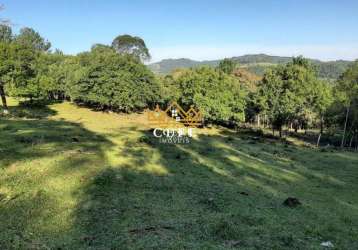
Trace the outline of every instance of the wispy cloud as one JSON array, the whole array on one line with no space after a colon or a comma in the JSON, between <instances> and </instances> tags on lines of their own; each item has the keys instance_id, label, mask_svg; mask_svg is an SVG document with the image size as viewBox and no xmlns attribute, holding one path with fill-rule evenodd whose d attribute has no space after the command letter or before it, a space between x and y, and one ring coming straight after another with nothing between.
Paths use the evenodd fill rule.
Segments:
<instances>
[{"instance_id":1,"label":"wispy cloud","mask_svg":"<svg viewBox=\"0 0 358 250\"><path fill-rule=\"evenodd\" d=\"M156 47L150 48L152 56L152 63L163 59L172 58L189 58L195 60L210 60L219 59L247 54L254 54L263 53L271 55L284 56L295 56L302 55L309 58L319 59L324 61L335 60L354 60L358 58L358 45L353 44L335 45L324 45L326 44L318 45L285 45L281 46L253 45L252 44L248 45L243 44L241 45L214 46L184 45L186 46L177 45L179 46Z\"/></svg>"}]
</instances>

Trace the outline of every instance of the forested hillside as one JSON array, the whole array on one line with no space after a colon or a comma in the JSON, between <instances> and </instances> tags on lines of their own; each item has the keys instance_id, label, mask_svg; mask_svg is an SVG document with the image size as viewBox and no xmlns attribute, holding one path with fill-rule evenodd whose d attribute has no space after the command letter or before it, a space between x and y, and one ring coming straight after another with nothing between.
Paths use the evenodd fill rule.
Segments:
<instances>
[{"instance_id":1,"label":"forested hillside","mask_svg":"<svg viewBox=\"0 0 358 250\"><path fill-rule=\"evenodd\" d=\"M262 76L266 70L280 64L285 64L291 61L292 57L271 56L264 54L255 54L251 55L246 55L235 57L229 58L238 63L241 67L246 68L252 73ZM217 66L220 62L220 60L204 61L197 61L185 58L179 59L166 59L159 62L153 63L148 65L151 70L156 73L161 74L169 74L173 70L179 68L185 68L196 67L205 65L210 66ZM317 67L318 75L320 78L331 79L337 79L349 66L353 62L341 60L324 62L319 60L313 59L309 59L310 62Z\"/></svg>"}]
</instances>

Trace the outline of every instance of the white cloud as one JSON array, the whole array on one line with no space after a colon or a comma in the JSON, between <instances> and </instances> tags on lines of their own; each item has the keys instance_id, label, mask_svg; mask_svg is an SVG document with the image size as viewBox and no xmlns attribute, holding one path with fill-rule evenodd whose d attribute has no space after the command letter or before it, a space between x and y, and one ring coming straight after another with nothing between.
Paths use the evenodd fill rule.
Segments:
<instances>
[{"instance_id":1,"label":"white cloud","mask_svg":"<svg viewBox=\"0 0 358 250\"><path fill-rule=\"evenodd\" d=\"M284 45L280 46L252 45L240 44L242 45L214 46L200 46L196 45L157 47L149 48L152 55L152 62L156 62L163 59L174 58L189 58L195 60L210 60L219 59L247 54L256 54L261 53L280 56L295 56L302 55L309 58L318 59L325 61L332 60L354 60L358 58L358 45L349 44L341 45Z\"/></svg>"}]
</instances>

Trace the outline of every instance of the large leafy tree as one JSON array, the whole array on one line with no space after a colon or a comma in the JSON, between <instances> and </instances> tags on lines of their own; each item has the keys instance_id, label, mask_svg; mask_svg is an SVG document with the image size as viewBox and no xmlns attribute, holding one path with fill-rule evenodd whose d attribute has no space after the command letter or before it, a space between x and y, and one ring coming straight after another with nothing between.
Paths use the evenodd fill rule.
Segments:
<instances>
[{"instance_id":1,"label":"large leafy tree","mask_svg":"<svg viewBox=\"0 0 358 250\"><path fill-rule=\"evenodd\" d=\"M201 67L199 68L186 70L180 73L178 77L175 77L174 83L180 91L179 103L187 108L191 105L195 105L197 107L203 112L205 120L209 122L222 123L226 123L231 122L236 123L244 120L245 99L246 93L241 86L238 80L234 77L222 72L209 67Z\"/></svg>"},{"instance_id":2,"label":"large leafy tree","mask_svg":"<svg viewBox=\"0 0 358 250\"><path fill-rule=\"evenodd\" d=\"M5 75L6 79L5 81L9 92L12 96L30 98L30 99L37 98L41 95L41 90L40 86L36 83L35 79L36 73L35 63L38 56L38 53L31 48L25 45L16 43L12 43L4 47L6 51L9 60L5 63L9 66L9 71Z\"/></svg>"},{"instance_id":3,"label":"large leafy tree","mask_svg":"<svg viewBox=\"0 0 358 250\"><path fill-rule=\"evenodd\" d=\"M149 51L143 39L139 37L135 36L125 35L119 35L114 40L113 39L112 46L118 53L123 54L128 54L133 56L143 61L151 59L150 58L150 56Z\"/></svg>"},{"instance_id":4,"label":"large leafy tree","mask_svg":"<svg viewBox=\"0 0 358 250\"><path fill-rule=\"evenodd\" d=\"M47 51L51 48L51 43L43 38L40 34L33 29L31 28L25 27L20 30L20 32L15 38L16 43L18 43L32 48L36 50L43 51Z\"/></svg>"},{"instance_id":5,"label":"large leafy tree","mask_svg":"<svg viewBox=\"0 0 358 250\"><path fill-rule=\"evenodd\" d=\"M0 92L4 108L7 110L5 94L5 88L8 94L17 97L27 97L31 98L38 97L41 91L40 87L34 80L36 75L35 66L35 62L37 55L32 49L28 47L21 44L13 43L0 43Z\"/></svg>"},{"instance_id":6,"label":"large leafy tree","mask_svg":"<svg viewBox=\"0 0 358 250\"><path fill-rule=\"evenodd\" d=\"M8 91L11 96L28 98L31 100L39 98L44 98L46 95L46 88L49 84L43 84L45 81L44 77L44 72L48 71L48 67L53 62L50 60L50 54L46 54L51 45L45 39L41 37L39 33L30 28L23 28L18 35L15 36L11 43L8 43L8 50L7 55L8 61L6 64L10 66L10 71L6 74L7 80L6 84Z\"/></svg>"},{"instance_id":7,"label":"large leafy tree","mask_svg":"<svg viewBox=\"0 0 358 250\"><path fill-rule=\"evenodd\" d=\"M4 108L7 110L5 91L13 96L20 97L27 97L32 98L40 96L41 88L35 81L36 71L36 67L35 62L40 52L27 42L18 42L17 38L13 39L11 28L9 27L2 26L0 30L1 31L0 52L0 93Z\"/></svg>"},{"instance_id":8,"label":"large leafy tree","mask_svg":"<svg viewBox=\"0 0 358 250\"><path fill-rule=\"evenodd\" d=\"M291 89L289 85L285 84L281 76L281 72L285 69L281 68L266 72L262 81L259 85L258 94L261 100L262 108L268 115L273 127L273 129L278 128L281 136L281 130L283 125L287 122L294 112L296 100L294 100L294 96Z\"/></svg>"},{"instance_id":9,"label":"large leafy tree","mask_svg":"<svg viewBox=\"0 0 358 250\"><path fill-rule=\"evenodd\" d=\"M282 126L289 122L298 119L306 119L312 108L313 102L316 97L312 95L312 88L316 85L318 81L314 67L305 59L301 57L298 57L286 65L277 67L266 72L261 82L258 87L257 98L260 109L268 115L274 130L278 129L281 137L282 135Z\"/></svg>"},{"instance_id":10,"label":"large leafy tree","mask_svg":"<svg viewBox=\"0 0 358 250\"><path fill-rule=\"evenodd\" d=\"M137 59L130 55L122 55L110 50L98 50L94 47L91 52L86 52L78 55L77 62L78 68L76 74L75 80L69 88L69 95L71 99L77 102L81 102L104 109L109 109L127 112L132 111L141 110L158 100L159 86L153 74Z\"/></svg>"}]
</instances>

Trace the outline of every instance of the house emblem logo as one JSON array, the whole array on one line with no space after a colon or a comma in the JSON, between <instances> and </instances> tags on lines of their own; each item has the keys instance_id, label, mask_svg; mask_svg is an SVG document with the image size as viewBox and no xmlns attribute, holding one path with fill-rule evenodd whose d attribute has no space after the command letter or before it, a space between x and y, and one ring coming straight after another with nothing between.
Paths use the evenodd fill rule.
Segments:
<instances>
[{"instance_id":1,"label":"house emblem logo","mask_svg":"<svg viewBox=\"0 0 358 250\"><path fill-rule=\"evenodd\" d=\"M165 128L180 127L184 126L189 127L200 127L203 123L203 116L200 110L196 109L192 104L189 109L190 110L185 111L177 102L173 101L166 109L162 110L157 103L155 110L148 112L148 120L149 124L158 127Z\"/></svg>"}]
</instances>

